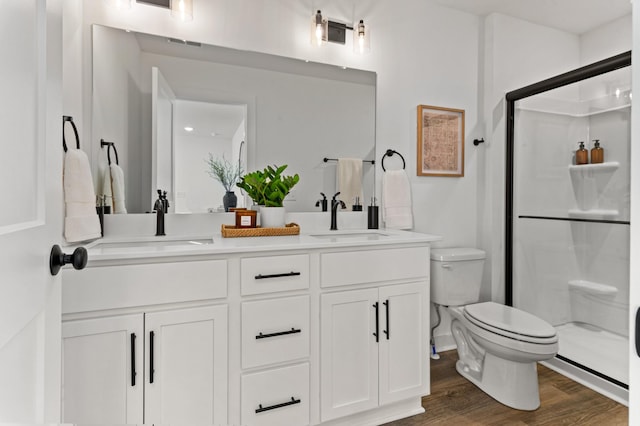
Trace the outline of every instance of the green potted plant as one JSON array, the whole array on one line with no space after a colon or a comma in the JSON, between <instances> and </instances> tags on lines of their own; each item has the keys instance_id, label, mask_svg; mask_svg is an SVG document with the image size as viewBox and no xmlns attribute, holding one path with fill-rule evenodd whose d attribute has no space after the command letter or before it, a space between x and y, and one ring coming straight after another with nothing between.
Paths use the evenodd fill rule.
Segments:
<instances>
[{"instance_id":1,"label":"green potted plant","mask_svg":"<svg viewBox=\"0 0 640 426\"><path fill-rule=\"evenodd\" d=\"M223 197L223 204L226 212L228 212L230 208L236 207L237 203L237 197L232 189L236 184L243 172L242 168L240 164L233 164L226 160L223 155L222 159L213 157L213 156L210 152L209 155L208 160L205 160L209 167L207 173L214 179L221 183L225 190L225 194Z\"/></svg>"},{"instance_id":2,"label":"green potted plant","mask_svg":"<svg viewBox=\"0 0 640 426\"><path fill-rule=\"evenodd\" d=\"M284 226L284 208L283 203L285 198L293 187L299 182L299 175L288 176L281 173L287 168L287 164L280 166L267 166L261 171L255 171L244 175L236 185L236 186L245 190L254 203L261 206L260 211L260 219L262 227L280 227Z\"/></svg>"}]
</instances>

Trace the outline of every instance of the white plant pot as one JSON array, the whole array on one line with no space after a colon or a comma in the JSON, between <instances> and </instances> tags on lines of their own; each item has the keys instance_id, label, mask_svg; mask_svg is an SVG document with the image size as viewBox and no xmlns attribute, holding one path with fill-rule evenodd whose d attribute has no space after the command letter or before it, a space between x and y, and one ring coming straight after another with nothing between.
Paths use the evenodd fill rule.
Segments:
<instances>
[{"instance_id":1,"label":"white plant pot","mask_svg":"<svg viewBox=\"0 0 640 426\"><path fill-rule=\"evenodd\" d=\"M270 228L285 227L285 207L272 207L260 206L260 226L264 228Z\"/></svg>"}]
</instances>

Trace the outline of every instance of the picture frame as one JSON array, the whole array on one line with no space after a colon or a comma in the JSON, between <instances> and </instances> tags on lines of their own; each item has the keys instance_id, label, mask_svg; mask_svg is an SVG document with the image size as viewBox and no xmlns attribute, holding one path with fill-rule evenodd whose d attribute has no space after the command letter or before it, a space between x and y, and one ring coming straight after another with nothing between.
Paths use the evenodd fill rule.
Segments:
<instances>
[{"instance_id":1,"label":"picture frame","mask_svg":"<svg viewBox=\"0 0 640 426\"><path fill-rule=\"evenodd\" d=\"M465 110L425 105L418 105L417 112L417 176L464 177L464 135L465 131L464 116Z\"/></svg>"}]
</instances>

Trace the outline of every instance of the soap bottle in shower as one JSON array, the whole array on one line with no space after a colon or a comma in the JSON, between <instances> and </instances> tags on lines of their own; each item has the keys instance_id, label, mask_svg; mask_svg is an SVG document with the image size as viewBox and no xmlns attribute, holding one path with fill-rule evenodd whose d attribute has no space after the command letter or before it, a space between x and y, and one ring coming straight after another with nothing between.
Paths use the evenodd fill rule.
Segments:
<instances>
[{"instance_id":1,"label":"soap bottle in shower","mask_svg":"<svg viewBox=\"0 0 640 426\"><path fill-rule=\"evenodd\" d=\"M586 148L585 150L584 143L585 142L579 142L579 148L575 153L575 159L576 165L588 164L588 152Z\"/></svg>"},{"instance_id":2,"label":"soap bottle in shower","mask_svg":"<svg viewBox=\"0 0 640 426\"><path fill-rule=\"evenodd\" d=\"M595 164L598 163L603 163L604 161L604 149L601 147L598 139L594 140L594 146L591 150L591 163Z\"/></svg>"}]
</instances>

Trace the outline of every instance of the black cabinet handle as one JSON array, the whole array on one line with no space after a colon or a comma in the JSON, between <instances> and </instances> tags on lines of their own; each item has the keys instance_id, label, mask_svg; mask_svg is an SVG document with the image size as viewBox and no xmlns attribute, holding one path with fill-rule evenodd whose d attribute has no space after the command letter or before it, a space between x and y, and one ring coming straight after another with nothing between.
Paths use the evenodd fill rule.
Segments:
<instances>
[{"instance_id":1,"label":"black cabinet handle","mask_svg":"<svg viewBox=\"0 0 640 426\"><path fill-rule=\"evenodd\" d=\"M389 322L390 324L389 311L389 299L387 299L384 303L383 301L383 305L385 305L386 313L386 330L384 330L385 336L386 334L386 339L389 340L390 338L390 329Z\"/></svg>"},{"instance_id":2,"label":"black cabinet handle","mask_svg":"<svg viewBox=\"0 0 640 426\"><path fill-rule=\"evenodd\" d=\"M155 333L151 330L149 334L150 336L150 369L149 371L150 375L150 379L149 383L153 383L154 381L154 339Z\"/></svg>"},{"instance_id":3,"label":"black cabinet handle","mask_svg":"<svg viewBox=\"0 0 640 426\"><path fill-rule=\"evenodd\" d=\"M259 404L259 408L255 409L255 413L258 413L284 407L296 404L298 404L302 401L300 399L296 399L293 397L291 397L291 400L283 403L277 404L271 406L263 407L262 404Z\"/></svg>"},{"instance_id":4,"label":"black cabinet handle","mask_svg":"<svg viewBox=\"0 0 640 426\"><path fill-rule=\"evenodd\" d=\"M301 275L301 273L292 271L288 273L270 274L265 275L259 274L254 277L256 280L261 279L277 278L282 277L293 276L297 276Z\"/></svg>"},{"instance_id":5,"label":"black cabinet handle","mask_svg":"<svg viewBox=\"0 0 640 426\"><path fill-rule=\"evenodd\" d=\"M301 333L301 329L290 328L292 329L290 330L266 334L264 334L261 332L257 335L254 337L257 339L261 339L279 336L298 333Z\"/></svg>"},{"instance_id":6,"label":"black cabinet handle","mask_svg":"<svg viewBox=\"0 0 640 426\"><path fill-rule=\"evenodd\" d=\"M378 310L379 306L378 302L376 302L372 305L375 309L375 332L372 334L376 337L376 342L379 342L379 314Z\"/></svg>"},{"instance_id":7,"label":"black cabinet handle","mask_svg":"<svg viewBox=\"0 0 640 426\"><path fill-rule=\"evenodd\" d=\"M135 386L136 371L135 364L135 343L136 337L135 333L131 333L130 337L131 341L131 387Z\"/></svg>"},{"instance_id":8,"label":"black cabinet handle","mask_svg":"<svg viewBox=\"0 0 640 426\"><path fill-rule=\"evenodd\" d=\"M635 322L635 347L637 355L640 357L640 308L639 308L636 313Z\"/></svg>"}]
</instances>

